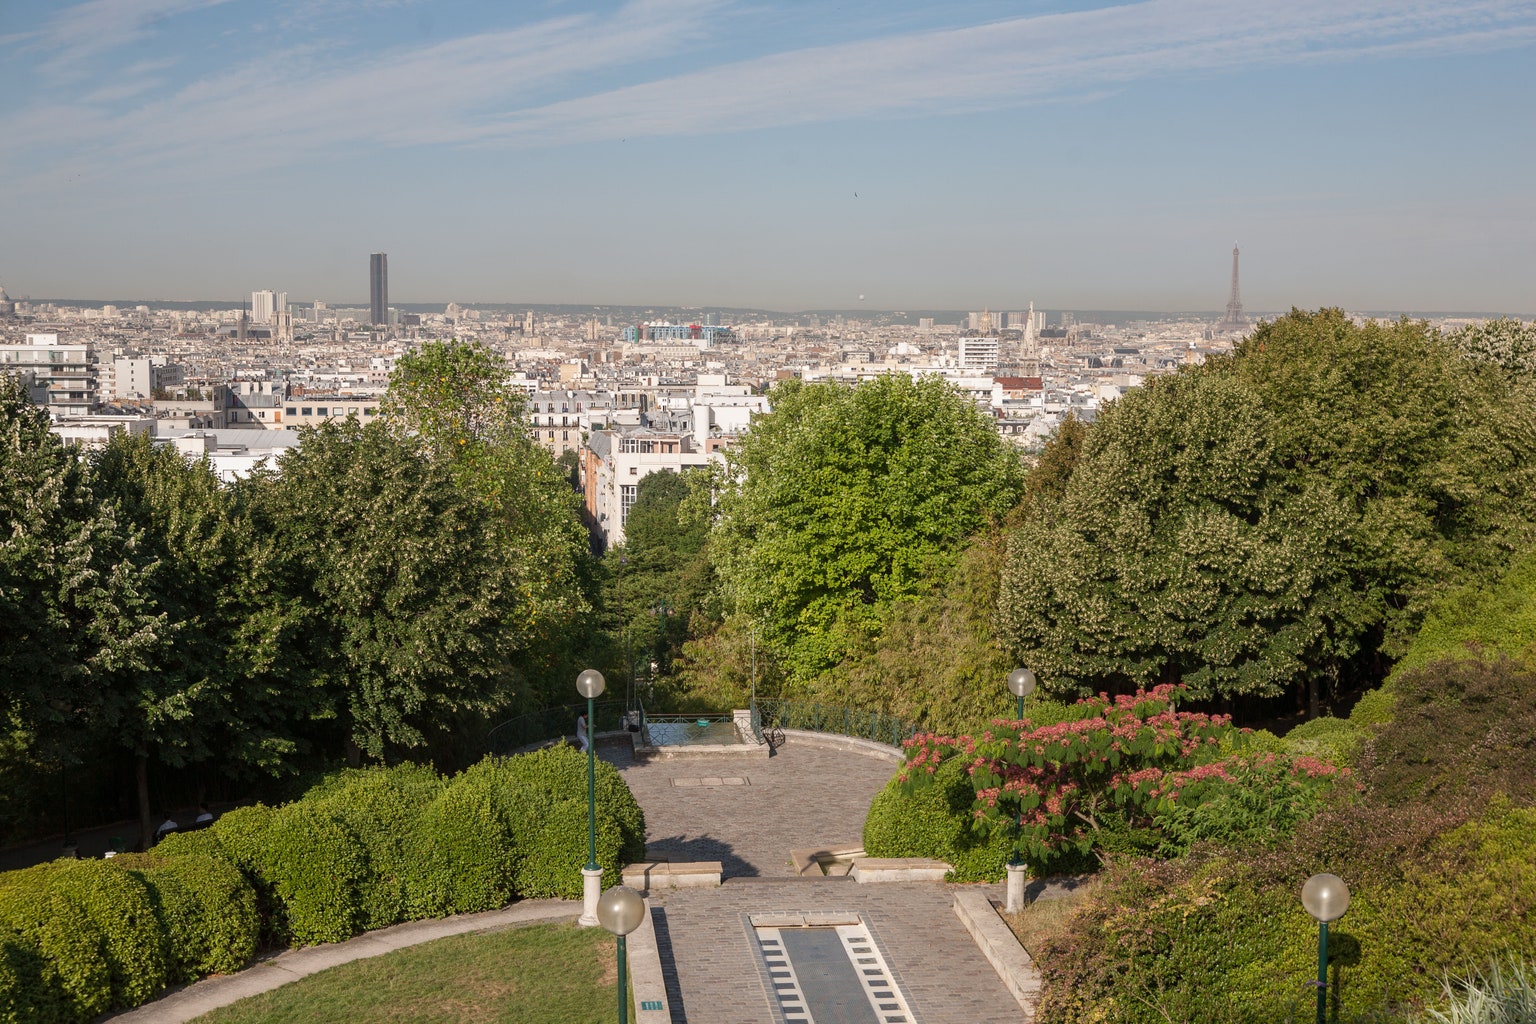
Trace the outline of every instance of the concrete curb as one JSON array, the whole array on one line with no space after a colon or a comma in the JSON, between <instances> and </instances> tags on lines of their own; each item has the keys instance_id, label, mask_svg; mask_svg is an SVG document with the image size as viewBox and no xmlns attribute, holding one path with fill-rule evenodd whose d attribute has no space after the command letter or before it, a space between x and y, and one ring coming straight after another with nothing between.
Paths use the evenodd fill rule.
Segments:
<instances>
[{"instance_id":1,"label":"concrete curb","mask_svg":"<svg viewBox=\"0 0 1536 1024\"><path fill-rule=\"evenodd\" d=\"M901 748L861 738L807 730L786 728L782 730L785 739L796 743L858 753L900 764L905 756Z\"/></svg>"},{"instance_id":2,"label":"concrete curb","mask_svg":"<svg viewBox=\"0 0 1536 1024\"><path fill-rule=\"evenodd\" d=\"M953 909L980 949L1019 1004L1026 1022L1034 1020L1043 983L1038 969L1011 930L996 911L985 892L961 889L955 892Z\"/></svg>"},{"instance_id":3,"label":"concrete curb","mask_svg":"<svg viewBox=\"0 0 1536 1024\"><path fill-rule=\"evenodd\" d=\"M668 1003L658 944L655 933L650 900L646 900L646 912L638 929L628 937L626 942L631 988L635 1005L635 1024L671 1024L672 1017Z\"/></svg>"},{"instance_id":4,"label":"concrete curb","mask_svg":"<svg viewBox=\"0 0 1536 1024\"><path fill-rule=\"evenodd\" d=\"M581 913L581 901L533 900L515 903L494 911L397 925L361 935L343 942L288 950L235 974L208 978L130 1010L98 1019L116 1024L183 1024L201 1015L244 998L272 990L328 968L454 935L495 930L518 925L560 920L573 920Z\"/></svg>"}]
</instances>

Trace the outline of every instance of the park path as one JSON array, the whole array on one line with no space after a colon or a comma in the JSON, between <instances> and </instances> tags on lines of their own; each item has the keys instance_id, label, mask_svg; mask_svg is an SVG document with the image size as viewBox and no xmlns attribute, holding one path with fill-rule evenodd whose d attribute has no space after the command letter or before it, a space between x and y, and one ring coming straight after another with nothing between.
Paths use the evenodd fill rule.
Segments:
<instances>
[{"instance_id":1,"label":"park path","mask_svg":"<svg viewBox=\"0 0 1536 1024\"><path fill-rule=\"evenodd\" d=\"M995 1024L1025 1020L1020 1007L952 909L955 886L937 882L860 884L848 878L796 878L789 858L791 849L859 846L870 802L897 770L892 761L840 746L835 738L792 736L768 760L715 755L636 761L623 744L599 742L600 755L617 766L645 811L648 849L676 860L720 860L725 882L717 889L660 890L650 894L673 1024L782 1024L784 1016L764 988L748 914L836 912L860 914L912 1005L914 1024ZM1003 886L971 886L1001 900Z\"/></svg>"}]
</instances>

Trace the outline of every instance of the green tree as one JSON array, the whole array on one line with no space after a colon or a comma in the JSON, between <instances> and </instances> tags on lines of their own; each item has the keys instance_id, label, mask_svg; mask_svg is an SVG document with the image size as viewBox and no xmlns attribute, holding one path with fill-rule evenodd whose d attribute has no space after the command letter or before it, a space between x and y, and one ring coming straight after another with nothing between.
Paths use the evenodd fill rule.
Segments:
<instances>
[{"instance_id":1,"label":"green tree","mask_svg":"<svg viewBox=\"0 0 1536 1024\"><path fill-rule=\"evenodd\" d=\"M1004 642L1055 691L1085 693L1182 680L1197 697L1307 693L1315 715L1322 684L1378 672L1376 649L1393 657L1443 581L1484 572L1527 534L1532 516L1526 481L1536 460L1536 444L1519 428L1530 412L1507 381L1467 360L1420 323L1357 326L1337 310L1295 313L1259 328L1234 354L1133 391L1101 414L1055 507L1033 509L1015 537L998 610Z\"/></svg>"},{"instance_id":2,"label":"green tree","mask_svg":"<svg viewBox=\"0 0 1536 1024\"><path fill-rule=\"evenodd\" d=\"M534 702L567 699L572 658L586 644L596 573L587 565L589 538L581 517L582 503L567 474L528 434L523 393L511 382L511 371L502 358L480 344L455 341L429 343L400 358L392 375L385 406L391 428L419 439L429 458L444 467L456 485L487 507L501 561L516 565L525 604L523 618L528 637L521 666L528 685L539 695Z\"/></svg>"},{"instance_id":3,"label":"green tree","mask_svg":"<svg viewBox=\"0 0 1536 1024\"><path fill-rule=\"evenodd\" d=\"M731 452L733 483L721 494L717 532L712 544L719 573L735 606L761 625L765 641L780 653L792 679L804 681L841 660L859 639L875 631L893 603L920 593L940 567L952 564L965 539L1018 503L1024 477L1017 456L975 407L943 380L891 374L853 387L784 381L772 392L774 412L759 420Z\"/></svg>"},{"instance_id":4,"label":"green tree","mask_svg":"<svg viewBox=\"0 0 1536 1024\"><path fill-rule=\"evenodd\" d=\"M6 741L12 763L32 759L48 766L74 763L85 740L110 726L114 695L111 686L120 673L146 667L151 657L171 639L172 625L153 606L148 576L152 560L139 554L139 539L95 493L90 465L51 434L46 413L32 406L16 377L0 373L0 706L6 717Z\"/></svg>"},{"instance_id":5,"label":"green tree","mask_svg":"<svg viewBox=\"0 0 1536 1024\"><path fill-rule=\"evenodd\" d=\"M376 421L363 427L354 419L305 431L300 445L284 453L277 476L252 493L257 528L270 534L282 556L273 573L292 620L282 628L297 641L292 652L307 683L328 693L347 743L378 758L388 746L417 747L459 713L490 710L510 703L513 667L533 639L537 612L528 598L534 587L526 564L506 560L500 524L491 506L458 486L449 464L432 456L425 441Z\"/></svg>"}]
</instances>

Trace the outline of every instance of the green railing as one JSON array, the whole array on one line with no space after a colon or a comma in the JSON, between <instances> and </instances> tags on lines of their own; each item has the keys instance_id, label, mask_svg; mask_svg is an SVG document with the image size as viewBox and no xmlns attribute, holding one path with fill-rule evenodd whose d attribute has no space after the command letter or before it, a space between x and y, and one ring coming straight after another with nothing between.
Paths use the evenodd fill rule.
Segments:
<instances>
[{"instance_id":1,"label":"green railing","mask_svg":"<svg viewBox=\"0 0 1536 1024\"><path fill-rule=\"evenodd\" d=\"M753 731L758 737L771 739L777 730L798 729L865 739L900 748L905 741L922 730L918 724L882 713L803 702L779 700L758 700L752 711Z\"/></svg>"},{"instance_id":2,"label":"green railing","mask_svg":"<svg viewBox=\"0 0 1536 1024\"><path fill-rule=\"evenodd\" d=\"M531 745L564 737L575 741L576 718L587 711L586 702L582 701L529 713L500 724L491 729L487 737L488 752L500 756L506 756ZM631 711L624 701L600 701L595 704L592 734L624 730L631 723L638 725L644 722L644 711L637 703Z\"/></svg>"},{"instance_id":3,"label":"green railing","mask_svg":"<svg viewBox=\"0 0 1536 1024\"><path fill-rule=\"evenodd\" d=\"M679 714L655 714L646 716L641 734L646 744L652 746L682 746L708 744L725 744L742 742L735 733L733 712L697 715Z\"/></svg>"}]
</instances>

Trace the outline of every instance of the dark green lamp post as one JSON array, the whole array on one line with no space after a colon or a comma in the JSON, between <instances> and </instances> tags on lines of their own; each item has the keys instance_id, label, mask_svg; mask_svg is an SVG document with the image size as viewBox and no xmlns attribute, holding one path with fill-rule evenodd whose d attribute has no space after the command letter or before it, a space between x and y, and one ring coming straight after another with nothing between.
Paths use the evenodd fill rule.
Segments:
<instances>
[{"instance_id":1,"label":"dark green lamp post","mask_svg":"<svg viewBox=\"0 0 1536 1024\"><path fill-rule=\"evenodd\" d=\"M588 669L579 674L576 684L579 693L587 699L586 734L588 758L589 848L589 859L583 870L584 910L577 923L588 927L598 925L597 908L601 885L602 870L596 861L595 834L595 746L596 740L595 701L605 690L604 676L596 670Z\"/></svg>"},{"instance_id":2,"label":"dark green lamp post","mask_svg":"<svg viewBox=\"0 0 1536 1024\"><path fill-rule=\"evenodd\" d=\"M627 1024L628 1012L626 936L640 926L645 912L644 902L637 892L626 886L620 885L612 888L603 893L597 907L597 914L602 926L617 936L617 962L618 1018L619 1024Z\"/></svg>"},{"instance_id":3,"label":"dark green lamp post","mask_svg":"<svg viewBox=\"0 0 1536 1024\"><path fill-rule=\"evenodd\" d=\"M1301 899L1305 910L1319 922L1318 973L1316 1009L1316 1024L1325 1024L1328 958L1328 927L1330 922L1340 919L1349 907L1350 895L1347 885L1337 875L1322 873L1311 876L1303 885Z\"/></svg>"}]
</instances>

